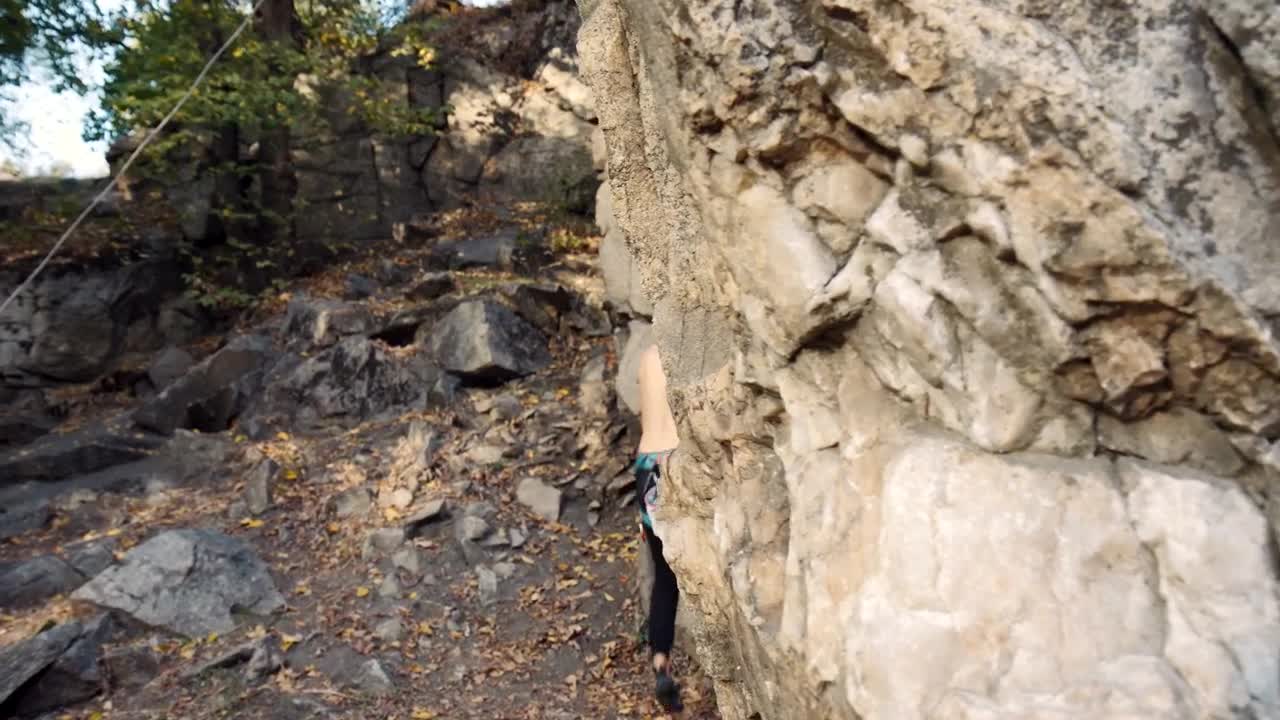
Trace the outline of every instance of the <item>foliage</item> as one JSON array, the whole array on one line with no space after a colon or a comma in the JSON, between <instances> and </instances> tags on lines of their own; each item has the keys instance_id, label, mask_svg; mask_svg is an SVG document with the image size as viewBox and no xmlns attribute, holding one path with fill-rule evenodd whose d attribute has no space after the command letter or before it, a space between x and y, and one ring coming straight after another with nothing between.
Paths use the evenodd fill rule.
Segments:
<instances>
[{"instance_id":1,"label":"foliage","mask_svg":"<svg viewBox=\"0 0 1280 720\"><path fill-rule=\"evenodd\" d=\"M341 96L349 105L347 111L381 131L394 135L425 133L435 126L432 109L410 109L402 98L392 98L378 88L376 79L356 73L359 63L377 51L416 56L425 67L433 58L418 28L390 26L379 7L355 0L325 0L299 5L301 47L266 42L254 34L243 34L231 51L214 67L204 84L175 119L178 130L157 143L149 158L153 162L177 149L201 142L210 129L232 124L248 135L267 127L322 128L333 121L327 111L333 100ZM158 122L176 103L212 53L243 20L248 9L217 0L177 0L161 8L142 0L139 10L120 23L126 46L109 67L102 110L95 115L86 137L106 140Z\"/></svg>"},{"instance_id":2,"label":"foliage","mask_svg":"<svg viewBox=\"0 0 1280 720\"><path fill-rule=\"evenodd\" d=\"M423 23L398 23L399 16L365 0L298 0L293 42L270 42L254 31L242 34L171 123L170 130L150 145L130 175L170 185L191 181L192 170L221 182L213 212L224 231L225 251L214 254L193 246L183 250L195 267L188 282L201 299L238 307L252 302L255 293L246 288L265 289L276 275L294 266L295 248L262 229L269 226L288 227L292 219L264 202L263 173L267 164L253 148L282 128L300 151L354 123L386 136L427 135L437 128L438 109L410 107L402 87L386 87L370 70L371 63L390 58L428 68L435 57L426 39L429 28ZM102 107L91 119L85 138L107 140L154 125L177 103L212 54L244 20L249 7L224 0L172 0L163 6L140 0L138 7L117 24L124 45L108 68ZM299 200L287 211L294 217L307 210Z\"/></svg>"},{"instance_id":3,"label":"foliage","mask_svg":"<svg viewBox=\"0 0 1280 720\"><path fill-rule=\"evenodd\" d=\"M8 101L7 90L22 83L38 73L51 79L56 92L68 90L83 93L89 89L82 78L81 67L84 61L107 52L118 39L107 15L100 10L94 0L0 0L0 101ZM16 139L26 129L0 111L0 141L16 150Z\"/></svg>"}]
</instances>

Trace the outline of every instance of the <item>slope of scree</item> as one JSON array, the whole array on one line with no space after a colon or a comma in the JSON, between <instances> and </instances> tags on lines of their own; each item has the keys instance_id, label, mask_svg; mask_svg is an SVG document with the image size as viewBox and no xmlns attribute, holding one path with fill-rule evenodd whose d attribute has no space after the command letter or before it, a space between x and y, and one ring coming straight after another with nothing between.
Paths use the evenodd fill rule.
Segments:
<instances>
[{"instance_id":1,"label":"slope of scree","mask_svg":"<svg viewBox=\"0 0 1280 720\"><path fill-rule=\"evenodd\" d=\"M506 254L488 252L500 239L558 226L555 218L530 205L508 212L459 211L438 217L428 239L376 248L369 262L339 268L292 288L226 336L191 343L181 369L153 396L79 404L54 434L0 456L0 463L30 475L23 484L0 483L6 499L42 497L42 521L0 543L0 709L5 716L123 718L641 718L658 716L641 631L637 523L625 467L637 438L611 387L618 356L586 235L580 252L554 253L523 245ZM542 344L546 356L476 386L429 361L432 332L460 305L480 302L496 308L469 320L521 324L513 341ZM135 454L67 454L67 446L118 431L149 439ZM717 718L714 695L693 662L678 659L688 678L688 718ZM506 364L521 348L504 347L477 361ZM154 356L152 370L175 361L168 350ZM158 434L127 424L144 416ZM103 467L90 475L75 474L86 463ZM209 422L206 433L183 429ZM107 392L99 383L79 391Z\"/></svg>"}]
</instances>

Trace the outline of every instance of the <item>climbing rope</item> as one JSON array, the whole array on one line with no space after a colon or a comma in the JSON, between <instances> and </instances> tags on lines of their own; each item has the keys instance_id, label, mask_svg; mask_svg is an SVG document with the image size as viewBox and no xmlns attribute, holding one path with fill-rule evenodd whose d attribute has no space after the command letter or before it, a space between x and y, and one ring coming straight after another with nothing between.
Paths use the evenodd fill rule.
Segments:
<instances>
[{"instance_id":1,"label":"climbing rope","mask_svg":"<svg viewBox=\"0 0 1280 720\"><path fill-rule=\"evenodd\" d=\"M43 259L27 277L0 305L0 318L8 307L35 279L45 268L71 235L91 212L102 202L149 144L153 141L192 96L213 66L247 28L252 22L254 15L265 0L256 0L252 9L223 45L213 54L185 93L168 113L148 134L123 164L60 237Z\"/></svg>"}]
</instances>

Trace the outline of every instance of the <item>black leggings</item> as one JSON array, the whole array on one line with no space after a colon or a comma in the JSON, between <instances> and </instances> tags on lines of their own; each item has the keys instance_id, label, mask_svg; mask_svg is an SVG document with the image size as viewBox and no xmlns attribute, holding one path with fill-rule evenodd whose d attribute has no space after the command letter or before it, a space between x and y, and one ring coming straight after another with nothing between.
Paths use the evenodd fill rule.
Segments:
<instances>
[{"instance_id":1,"label":"black leggings","mask_svg":"<svg viewBox=\"0 0 1280 720\"><path fill-rule=\"evenodd\" d=\"M674 640L675 622L679 598L679 592L676 576L664 558L662 542L648 525L642 525L645 538L654 564L654 579L651 594L648 634L652 652L669 656Z\"/></svg>"}]
</instances>

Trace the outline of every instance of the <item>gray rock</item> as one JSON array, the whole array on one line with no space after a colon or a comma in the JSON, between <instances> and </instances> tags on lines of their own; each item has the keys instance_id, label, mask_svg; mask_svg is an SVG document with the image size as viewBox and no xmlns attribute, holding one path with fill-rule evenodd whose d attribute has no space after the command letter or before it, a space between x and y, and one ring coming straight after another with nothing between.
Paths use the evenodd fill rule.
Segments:
<instances>
[{"instance_id":1,"label":"gray rock","mask_svg":"<svg viewBox=\"0 0 1280 720\"><path fill-rule=\"evenodd\" d=\"M518 500L536 515L551 522L557 522L560 514L562 494L560 490L547 485L538 478L534 477L527 477L522 480L517 487L516 495Z\"/></svg>"},{"instance_id":2,"label":"gray rock","mask_svg":"<svg viewBox=\"0 0 1280 720\"><path fill-rule=\"evenodd\" d=\"M15 697L31 680L48 668L70 648L83 634L83 626L78 622L73 621L55 627L26 640L0 650L0 707L7 707L11 699L19 702L22 697Z\"/></svg>"},{"instance_id":3,"label":"gray rock","mask_svg":"<svg viewBox=\"0 0 1280 720\"><path fill-rule=\"evenodd\" d=\"M394 692L394 685L379 662L375 659L369 659L360 665L357 672L351 679L353 685L368 694L378 696L387 695Z\"/></svg>"},{"instance_id":4,"label":"gray rock","mask_svg":"<svg viewBox=\"0 0 1280 720\"><path fill-rule=\"evenodd\" d=\"M417 548L410 545L405 545L394 552L391 558L393 566L414 576L421 576L425 568L425 564L422 553Z\"/></svg>"},{"instance_id":5,"label":"gray rock","mask_svg":"<svg viewBox=\"0 0 1280 720\"><path fill-rule=\"evenodd\" d=\"M45 398L43 391L38 389L17 390L8 394L0 387L0 447L27 444L47 434L60 423Z\"/></svg>"},{"instance_id":6,"label":"gray rock","mask_svg":"<svg viewBox=\"0 0 1280 720\"><path fill-rule=\"evenodd\" d=\"M493 569L494 572L498 578L503 580L510 579L514 576L517 570L517 566L510 562L499 562L494 564Z\"/></svg>"},{"instance_id":7,"label":"gray rock","mask_svg":"<svg viewBox=\"0 0 1280 720\"><path fill-rule=\"evenodd\" d=\"M245 670L246 680L251 683L259 682L274 674L282 667L284 658L279 642L274 636L269 635L253 643L253 650Z\"/></svg>"},{"instance_id":8,"label":"gray rock","mask_svg":"<svg viewBox=\"0 0 1280 720\"><path fill-rule=\"evenodd\" d=\"M163 390L187 373L196 362L189 352L177 347L168 347L152 360L147 369L147 374L152 386L158 390Z\"/></svg>"},{"instance_id":9,"label":"gray rock","mask_svg":"<svg viewBox=\"0 0 1280 720\"><path fill-rule=\"evenodd\" d=\"M20 562L6 568L0 568L0 607L13 609L39 604L55 596L73 591L85 583L87 578L64 560L54 555L47 555Z\"/></svg>"},{"instance_id":10,"label":"gray rock","mask_svg":"<svg viewBox=\"0 0 1280 720\"><path fill-rule=\"evenodd\" d=\"M164 441L163 437L137 431L125 417L116 417L67 433L51 433L28 445L0 453L0 488L26 481L51 482L87 475L148 458Z\"/></svg>"},{"instance_id":11,"label":"gray rock","mask_svg":"<svg viewBox=\"0 0 1280 720\"><path fill-rule=\"evenodd\" d=\"M445 369L471 381L480 382L499 382L533 373L549 364L551 359L545 336L504 306L485 300L472 300L460 304L440 321L432 330L427 340L427 346L433 358Z\"/></svg>"},{"instance_id":12,"label":"gray rock","mask_svg":"<svg viewBox=\"0 0 1280 720\"><path fill-rule=\"evenodd\" d=\"M443 372L422 351L406 355L391 352L363 337L348 337L323 353L307 359L282 380L276 392L289 402L301 404L320 418L343 417L354 419L366 419L386 412L425 408L432 403L448 402L453 394L452 384Z\"/></svg>"},{"instance_id":13,"label":"gray rock","mask_svg":"<svg viewBox=\"0 0 1280 720\"><path fill-rule=\"evenodd\" d=\"M86 578L93 578L115 562L115 552L119 544L115 538L106 537L74 544L68 547L64 553L68 564Z\"/></svg>"},{"instance_id":14,"label":"gray rock","mask_svg":"<svg viewBox=\"0 0 1280 720\"><path fill-rule=\"evenodd\" d=\"M433 272L424 276L407 291L406 295L409 299L419 301L433 300L453 292L457 289L457 283L449 272Z\"/></svg>"},{"instance_id":15,"label":"gray rock","mask_svg":"<svg viewBox=\"0 0 1280 720\"><path fill-rule=\"evenodd\" d=\"M514 549L518 549L524 546L528 539L527 533L523 529L512 528L509 532L509 538L510 546Z\"/></svg>"},{"instance_id":16,"label":"gray rock","mask_svg":"<svg viewBox=\"0 0 1280 720\"><path fill-rule=\"evenodd\" d=\"M491 413L498 419L503 420L510 420L520 415L525 409L519 399L509 394L505 394L498 397L493 400Z\"/></svg>"},{"instance_id":17,"label":"gray rock","mask_svg":"<svg viewBox=\"0 0 1280 720\"><path fill-rule=\"evenodd\" d=\"M369 298L376 294L378 289L378 285L373 279L363 275L356 274L352 274L347 277L346 284L346 296L351 299L358 300Z\"/></svg>"},{"instance_id":18,"label":"gray rock","mask_svg":"<svg viewBox=\"0 0 1280 720\"><path fill-rule=\"evenodd\" d=\"M370 334L378 329L371 312L362 305L334 300L318 299L299 294L290 300L283 326L283 330L287 337L311 346L328 347L349 336Z\"/></svg>"},{"instance_id":19,"label":"gray rock","mask_svg":"<svg viewBox=\"0 0 1280 720\"><path fill-rule=\"evenodd\" d=\"M480 601L483 606L490 607L496 604L498 599L498 577L494 570L482 565L476 568L476 572L478 583L478 589Z\"/></svg>"},{"instance_id":20,"label":"gray rock","mask_svg":"<svg viewBox=\"0 0 1280 720\"><path fill-rule=\"evenodd\" d=\"M126 690L136 689L145 685L160 674L162 658L146 644L138 644L109 649L104 654L101 662L108 686L115 689Z\"/></svg>"},{"instance_id":21,"label":"gray rock","mask_svg":"<svg viewBox=\"0 0 1280 720\"><path fill-rule=\"evenodd\" d=\"M367 538L363 550L363 557L370 558L389 555L405 543L406 536L403 528L380 528L372 531Z\"/></svg>"},{"instance_id":22,"label":"gray rock","mask_svg":"<svg viewBox=\"0 0 1280 720\"><path fill-rule=\"evenodd\" d=\"M608 414L609 391L605 378L606 368L606 358L602 355L597 355L588 362L581 373L579 379L579 388L577 398L578 406L587 417L604 417Z\"/></svg>"},{"instance_id":23,"label":"gray rock","mask_svg":"<svg viewBox=\"0 0 1280 720\"><path fill-rule=\"evenodd\" d=\"M509 268L512 264L516 247L516 239L513 231L496 235L459 241L441 246L434 255L449 268L457 270L481 267L486 268Z\"/></svg>"},{"instance_id":24,"label":"gray rock","mask_svg":"<svg viewBox=\"0 0 1280 720\"><path fill-rule=\"evenodd\" d=\"M379 597L386 599L398 599L402 593L402 586L395 574L388 574L382 581L377 590Z\"/></svg>"},{"instance_id":25,"label":"gray rock","mask_svg":"<svg viewBox=\"0 0 1280 720\"><path fill-rule=\"evenodd\" d=\"M244 499L249 513L259 515L271 508L273 504L273 486L280 467L276 462L270 459L265 459L254 467L247 479L244 494Z\"/></svg>"},{"instance_id":26,"label":"gray rock","mask_svg":"<svg viewBox=\"0 0 1280 720\"><path fill-rule=\"evenodd\" d=\"M52 516L50 502L46 499L36 499L0 508L0 541L42 529L47 525Z\"/></svg>"},{"instance_id":27,"label":"gray rock","mask_svg":"<svg viewBox=\"0 0 1280 720\"><path fill-rule=\"evenodd\" d=\"M434 499L421 505L407 516L402 527L409 538L420 536L427 526L433 523L441 521L447 517L447 505L445 499Z\"/></svg>"},{"instance_id":28,"label":"gray rock","mask_svg":"<svg viewBox=\"0 0 1280 720\"><path fill-rule=\"evenodd\" d=\"M377 624L374 629L374 636L383 642L389 644L399 642L403 635L403 626L401 622L398 618L390 618Z\"/></svg>"},{"instance_id":29,"label":"gray rock","mask_svg":"<svg viewBox=\"0 0 1280 720\"><path fill-rule=\"evenodd\" d=\"M555 336L560 330L560 322L577 306L577 296L565 287L552 283L531 283L523 282L505 284L499 287L499 291L520 317L546 334Z\"/></svg>"},{"instance_id":30,"label":"gray rock","mask_svg":"<svg viewBox=\"0 0 1280 720\"><path fill-rule=\"evenodd\" d=\"M358 487L339 493L331 502L334 514L338 518L362 517L368 514L373 504L372 492L368 488Z\"/></svg>"},{"instance_id":31,"label":"gray rock","mask_svg":"<svg viewBox=\"0 0 1280 720\"><path fill-rule=\"evenodd\" d=\"M467 516L462 518L460 525L460 532L463 539L474 542L480 541L490 533L491 529L487 521L481 517L473 516Z\"/></svg>"},{"instance_id":32,"label":"gray rock","mask_svg":"<svg viewBox=\"0 0 1280 720\"><path fill-rule=\"evenodd\" d=\"M487 537L483 537L479 543L484 547L490 548L506 546L509 542L507 531L501 528L497 529Z\"/></svg>"},{"instance_id":33,"label":"gray rock","mask_svg":"<svg viewBox=\"0 0 1280 720\"><path fill-rule=\"evenodd\" d=\"M196 429L207 432L219 432L226 429L231 421L257 392L257 383L267 362L274 354L270 341L265 337L250 335L236 338L147 402L133 414L133 420L139 427L168 435L180 428Z\"/></svg>"},{"instance_id":34,"label":"gray rock","mask_svg":"<svg viewBox=\"0 0 1280 720\"><path fill-rule=\"evenodd\" d=\"M243 541L213 531L185 529L169 531L152 538L130 551L120 565L110 568L74 593L73 598L117 610L147 625L164 628L188 637L198 637L213 633L226 633L236 628L233 612L266 615L282 609L285 603L265 565Z\"/></svg>"}]
</instances>

